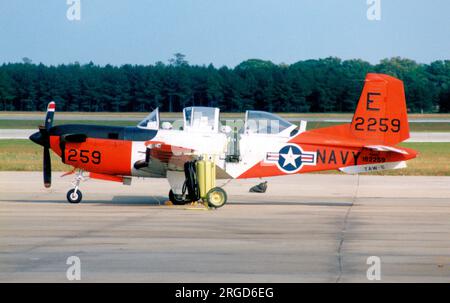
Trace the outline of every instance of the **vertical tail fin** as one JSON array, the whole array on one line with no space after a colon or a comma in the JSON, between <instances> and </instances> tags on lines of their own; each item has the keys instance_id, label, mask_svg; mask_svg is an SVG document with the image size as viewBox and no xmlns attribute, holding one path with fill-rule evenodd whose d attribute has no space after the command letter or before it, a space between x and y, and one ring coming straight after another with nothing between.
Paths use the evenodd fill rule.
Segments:
<instances>
[{"instance_id":1,"label":"vertical tail fin","mask_svg":"<svg viewBox=\"0 0 450 303\"><path fill-rule=\"evenodd\" d=\"M403 82L393 77L382 74L367 74L364 87L351 123L351 135L357 138L375 144L394 145L409 138L409 129L405 96L404 91Z\"/></svg>"}]
</instances>

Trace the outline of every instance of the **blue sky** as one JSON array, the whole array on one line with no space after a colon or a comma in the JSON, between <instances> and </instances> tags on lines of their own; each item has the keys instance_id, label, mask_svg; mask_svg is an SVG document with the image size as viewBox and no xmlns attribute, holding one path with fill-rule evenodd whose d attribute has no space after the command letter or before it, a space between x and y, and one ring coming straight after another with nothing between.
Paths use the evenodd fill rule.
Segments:
<instances>
[{"instance_id":1,"label":"blue sky","mask_svg":"<svg viewBox=\"0 0 450 303\"><path fill-rule=\"evenodd\" d=\"M396 56L407 57L423 63L450 58L450 0L381 0L381 21L369 21L366 16L368 6L365 0L130 0L81 0L81 21L69 21L66 16L68 6L65 0L32 1L28 0L0 0L0 62L20 62L22 57L29 57L35 62L50 64L68 63L76 61L83 63L91 61L98 64L152 64L158 61L166 62L176 51L185 54L190 63L234 66L248 58L259 58L279 63L292 63L300 60L336 56L345 59L360 58L376 64L382 58Z\"/></svg>"}]
</instances>

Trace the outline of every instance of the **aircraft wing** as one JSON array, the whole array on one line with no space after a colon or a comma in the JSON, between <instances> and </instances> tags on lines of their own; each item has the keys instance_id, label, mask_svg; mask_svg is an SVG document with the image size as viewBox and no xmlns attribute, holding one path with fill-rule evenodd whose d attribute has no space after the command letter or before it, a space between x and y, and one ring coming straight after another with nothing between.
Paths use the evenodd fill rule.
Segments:
<instances>
[{"instance_id":1,"label":"aircraft wing","mask_svg":"<svg viewBox=\"0 0 450 303\"><path fill-rule=\"evenodd\" d=\"M150 168L156 164L159 166L163 166L167 169L172 170L179 170L184 168L184 163L190 161L194 159L194 150L189 148L182 147L169 144L159 141L149 141L145 142L146 148L147 146L145 160L140 160L133 164L136 169L145 169Z\"/></svg>"}]
</instances>

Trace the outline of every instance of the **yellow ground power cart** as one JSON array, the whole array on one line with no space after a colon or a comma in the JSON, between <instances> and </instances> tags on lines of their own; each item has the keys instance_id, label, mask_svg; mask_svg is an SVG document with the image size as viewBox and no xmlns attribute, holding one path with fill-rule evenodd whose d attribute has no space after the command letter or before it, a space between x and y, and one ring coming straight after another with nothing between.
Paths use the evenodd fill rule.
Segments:
<instances>
[{"instance_id":1,"label":"yellow ground power cart","mask_svg":"<svg viewBox=\"0 0 450 303\"><path fill-rule=\"evenodd\" d=\"M202 200L207 202L210 207L218 208L223 206L227 201L227 195L225 191L221 188L216 186L216 166L214 161L208 160L200 160L196 162L196 170L198 182L200 197Z\"/></svg>"}]
</instances>

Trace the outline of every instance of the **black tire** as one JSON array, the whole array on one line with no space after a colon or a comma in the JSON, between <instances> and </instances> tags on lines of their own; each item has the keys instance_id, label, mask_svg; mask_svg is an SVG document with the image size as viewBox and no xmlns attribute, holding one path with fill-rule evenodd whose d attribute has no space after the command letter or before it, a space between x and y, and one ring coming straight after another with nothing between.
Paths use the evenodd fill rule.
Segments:
<instances>
[{"instance_id":1,"label":"black tire","mask_svg":"<svg viewBox=\"0 0 450 303\"><path fill-rule=\"evenodd\" d=\"M219 187L215 187L211 189L210 189L207 194L206 196L208 205L211 207L215 208L219 208L225 205L227 201L227 195L225 191L221 188Z\"/></svg>"},{"instance_id":2,"label":"black tire","mask_svg":"<svg viewBox=\"0 0 450 303\"><path fill-rule=\"evenodd\" d=\"M189 202L185 200L179 195L175 195L171 189L169 192L169 199L172 203L174 205L184 205Z\"/></svg>"},{"instance_id":3,"label":"black tire","mask_svg":"<svg viewBox=\"0 0 450 303\"><path fill-rule=\"evenodd\" d=\"M77 190L75 194L75 189L72 189L67 192L67 198L68 202L75 204L80 203L82 199L82 194L80 190Z\"/></svg>"}]
</instances>

